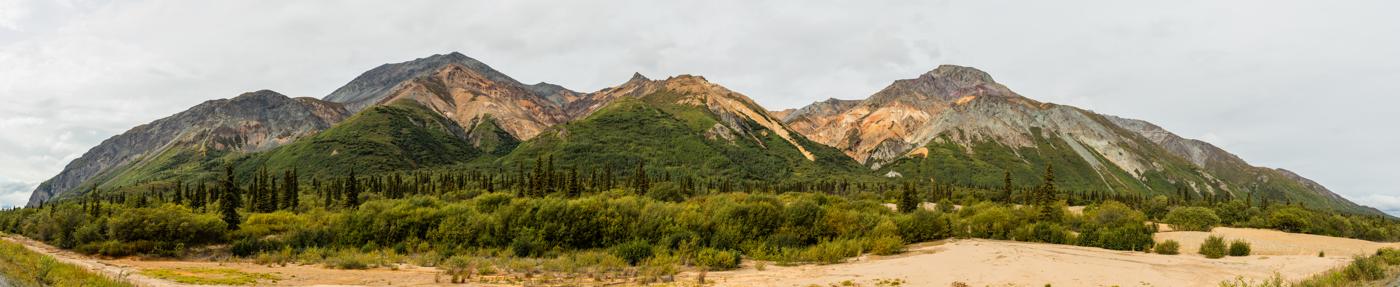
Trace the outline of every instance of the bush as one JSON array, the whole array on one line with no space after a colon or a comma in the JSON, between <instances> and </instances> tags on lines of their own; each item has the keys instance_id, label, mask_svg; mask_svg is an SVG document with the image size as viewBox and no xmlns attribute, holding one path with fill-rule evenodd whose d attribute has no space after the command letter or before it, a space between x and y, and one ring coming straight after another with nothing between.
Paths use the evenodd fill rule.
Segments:
<instances>
[{"instance_id":1,"label":"bush","mask_svg":"<svg viewBox=\"0 0 1400 287\"><path fill-rule=\"evenodd\" d=\"M1115 201L1104 201L1106 202L1091 206L1084 211L1084 217L1090 222L1099 226L1114 226L1137 225L1143 224L1146 220L1146 216L1141 212L1134 210L1122 203Z\"/></svg>"},{"instance_id":2,"label":"bush","mask_svg":"<svg viewBox=\"0 0 1400 287\"><path fill-rule=\"evenodd\" d=\"M1057 244L1062 244L1071 243L1073 239L1073 235L1061 225L1054 223L1041 221L1035 224L1022 227L1030 233L1020 238L1027 241Z\"/></svg>"},{"instance_id":3,"label":"bush","mask_svg":"<svg viewBox=\"0 0 1400 287\"><path fill-rule=\"evenodd\" d=\"M616 246L613 251L614 255L626 261L630 265L635 266L644 260L653 257L653 248L651 244L645 241L637 240L638 241L633 241Z\"/></svg>"},{"instance_id":4,"label":"bush","mask_svg":"<svg viewBox=\"0 0 1400 287\"><path fill-rule=\"evenodd\" d=\"M726 251L709 248L705 248L697 252L695 256L695 265L706 268L709 270L726 270L738 268L740 264L740 258L738 254L732 251Z\"/></svg>"},{"instance_id":5,"label":"bush","mask_svg":"<svg viewBox=\"0 0 1400 287\"><path fill-rule=\"evenodd\" d=\"M1224 257L1227 253L1226 246L1223 238L1213 235L1207 237L1200 247L1198 253L1210 259L1216 259Z\"/></svg>"},{"instance_id":6,"label":"bush","mask_svg":"<svg viewBox=\"0 0 1400 287\"><path fill-rule=\"evenodd\" d=\"M1241 240L1235 240L1230 243L1228 250L1228 256L1248 256L1251 252L1251 248L1249 243L1245 241Z\"/></svg>"},{"instance_id":7,"label":"bush","mask_svg":"<svg viewBox=\"0 0 1400 287\"><path fill-rule=\"evenodd\" d=\"M1154 242L1153 237L1154 230L1150 226L1139 224L1105 228L1089 229L1079 235L1079 245L1098 247L1116 250L1148 250Z\"/></svg>"},{"instance_id":8,"label":"bush","mask_svg":"<svg viewBox=\"0 0 1400 287\"><path fill-rule=\"evenodd\" d=\"M167 204L159 207L149 208L133 208L114 214L109 223L108 229L112 238L123 242L146 241L192 244L199 244L223 241L227 225L217 216L212 214L194 213L185 207L172 204Z\"/></svg>"},{"instance_id":9,"label":"bush","mask_svg":"<svg viewBox=\"0 0 1400 287\"><path fill-rule=\"evenodd\" d=\"M1376 257L1363 257L1357 256L1352 263L1344 268L1342 273L1345 278L1354 281L1367 281L1384 279L1386 266L1383 261Z\"/></svg>"},{"instance_id":10,"label":"bush","mask_svg":"<svg viewBox=\"0 0 1400 287\"><path fill-rule=\"evenodd\" d=\"M864 240L845 240L824 241L802 251L800 256L802 260L826 264L842 263L846 258L859 256L864 248Z\"/></svg>"},{"instance_id":11,"label":"bush","mask_svg":"<svg viewBox=\"0 0 1400 287\"><path fill-rule=\"evenodd\" d=\"M1211 209L1203 207L1180 207L1173 209L1167 213L1163 221L1171 225L1174 230L1185 231L1209 231L1220 223L1220 218Z\"/></svg>"},{"instance_id":12,"label":"bush","mask_svg":"<svg viewBox=\"0 0 1400 287\"><path fill-rule=\"evenodd\" d=\"M891 255L901 253L904 251L904 245L902 239L896 236L884 236L872 240L871 245L871 252L877 255Z\"/></svg>"},{"instance_id":13,"label":"bush","mask_svg":"<svg viewBox=\"0 0 1400 287\"><path fill-rule=\"evenodd\" d=\"M370 263L374 261L371 255L357 252L353 250L342 250L335 255L327 258L325 262L328 267L339 269L361 270L370 268Z\"/></svg>"},{"instance_id":14,"label":"bush","mask_svg":"<svg viewBox=\"0 0 1400 287\"><path fill-rule=\"evenodd\" d=\"M1175 255L1179 254L1179 242L1172 240L1166 240L1154 246L1154 252L1158 254L1169 255Z\"/></svg>"},{"instance_id":15,"label":"bush","mask_svg":"<svg viewBox=\"0 0 1400 287\"><path fill-rule=\"evenodd\" d=\"M945 215L926 210L920 209L913 212L896 216L895 221L900 237L908 242L921 242L942 239L949 236L949 221Z\"/></svg>"}]
</instances>

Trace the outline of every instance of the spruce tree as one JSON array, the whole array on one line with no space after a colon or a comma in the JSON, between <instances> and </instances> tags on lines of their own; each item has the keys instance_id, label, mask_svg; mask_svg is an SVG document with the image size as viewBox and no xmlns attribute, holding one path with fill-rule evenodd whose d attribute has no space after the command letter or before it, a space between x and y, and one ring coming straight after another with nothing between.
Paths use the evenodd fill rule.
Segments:
<instances>
[{"instance_id":1,"label":"spruce tree","mask_svg":"<svg viewBox=\"0 0 1400 287\"><path fill-rule=\"evenodd\" d=\"M644 163L643 161L639 161L636 169L633 181L633 187L636 193L640 195L644 195L648 192L650 183L646 173Z\"/></svg>"},{"instance_id":2,"label":"spruce tree","mask_svg":"<svg viewBox=\"0 0 1400 287\"><path fill-rule=\"evenodd\" d=\"M240 206L239 196L234 181L233 169L231 165L226 165L225 170L225 178L222 182L223 190L221 191L220 206L221 215L229 230L237 230L241 221L237 210Z\"/></svg>"},{"instance_id":3,"label":"spruce tree","mask_svg":"<svg viewBox=\"0 0 1400 287\"><path fill-rule=\"evenodd\" d=\"M917 190L912 183L906 183L903 188L899 196L897 203L897 208L899 212L904 213L912 212L918 209L919 202L917 194Z\"/></svg>"},{"instance_id":4,"label":"spruce tree","mask_svg":"<svg viewBox=\"0 0 1400 287\"><path fill-rule=\"evenodd\" d=\"M358 179L353 168L350 172L349 177L345 186L345 198L346 196L345 206L349 208L356 208L359 204L359 198L360 189Z\"/></svg>"},{"instance_id":5,"label":"spruce tree","mask_svg":"<svg viewBox=\"0 0 1400 287\"><path fill-rule=\"evenodd\" d=\"M576 168L570 168L568 180L568 197L575 197L580 195L582 191L582 185L580 182L579 176Z\"/></svg>"},{"instance_id":6,"label":"spruce tree","mask_svg":"<svg viewBox=\"0 0 1400 287\"><path fill-rule=\"evenodd\" d=\"M1004 184L1002 188L1002 193L1005 198L1009 198L1012 194L1013 186L1010 171L1004 171Z\"/></svg>"},{"instance_id":7,"label":"spruce tree","mask_svg":"<svg viewBox=\"0 0 1400 287\"><path fill-rule=\"evenodd\" d=\"M295 170L284 172L283 181L281 201L280 208L283 209L292 210L298 207L299 203L299 191L298 193L299 184Z\"/></svg>"},{"instance_id":8,"label":"spruce tree","mask_svg":"<svg viewBox=\"0 0 1400 287\"><path fill-rule=\"evenodd\" d=\"M1052 165L1048 164L1043 178L1043 184L1037 189L1036 204L1040 206L1040 211L1041 219L1047 220L1058 221L1061 212L1055 208L1057 208L1054 203L1057 197L1057 190L1054 181L1054 171Z\"/></svg>"},{"instance_id":9,"label":"spruce tree","mask_svg":"<svg viewBox=\"0 0 1400 287\"><path fill-rule=\"evenodd\" d=\"M175 183L175 192L174 196L172 200L177 205L185 203L184 196L184 187L181 181L177 180Z\"/></svg>"}]
</instances>

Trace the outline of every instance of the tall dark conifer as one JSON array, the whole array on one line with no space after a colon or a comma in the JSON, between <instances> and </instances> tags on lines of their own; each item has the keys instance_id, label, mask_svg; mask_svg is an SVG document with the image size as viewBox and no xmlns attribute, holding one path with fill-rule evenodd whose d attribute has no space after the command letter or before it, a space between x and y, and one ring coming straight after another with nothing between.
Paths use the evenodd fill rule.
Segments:
<instances>
[{"instance_id":1,"label":"tall dark conifer","mask_svg":"<svg viewBox=\"0 0 1400 287\"><path fill-rule=\"evenodd\" d=\"M1011 195L1013 190L1013 186L1010 172L1005 170L1004 175L1004 184L1002 188L1002 193L1005 198L1009 198Z\"/></svg>"},{"instance_id":2,"label":"tall dark conifer","mask_svg":"<svg viewBox=\"0 0 1400 287\"><path fill-rule=\"evenodd\" d=\"M1053 166L1047 163L1042 185L1037 189L1036 204L1040 206L1040 214L1042 219L1058 221L1059 217L1062 212L1058 210L1054 202L1058 196L1058 192L1055 183Z\"/></svg>"},{"instance_id":3,"label":"tall dark conifer","mask_svg":"<svg viewBox=\"0 0 1400 287\"><path fill-rule=\"evenodd\" d=\"M919 205L919 202L916 189L913 183L905 183L899 197L897 204L897 208L899 212L906 213L912 212L918 209Z\"/></svg>"},{"instance_id":4,"label":"tall dark conifer","mask_svg":"<svg viewBox=\"0 0 1400 287\"><path fill-rule=\"evenodd\" d=\"M220 211L223 219L226 223L229 230L237 230L241 221L237 210L240 206L240 199L234 181L233 169L231 165L226 165L225 170L226 171L224 180L221 183L224 189L219 193L221 194L220 205Z\"/></svg>"},{"instance_id":5,"label":"tall dark conifer","mask_svg":"<svg viewBox=\"0 0 1400 287\"><path fill-rule=\"evenodd\" d=\"M354 208L358 207L360 190L359 181L354 170L352 169L345 185L345 206L349 208Z\"/></svg>"},{"instance_id":6,"label":"tall dark conifer","mask_svg":"<svg viewBox=\"0 0 1400 287\"><path fill-rule=\"evenodd\" d=\"M292 210L297 208L299 204L299 184L295 168L294 170L284 172L283 181L281 201L280 208L283 209Z\"/></svg>"},{"instance_id":7,"label":"tall dark conifer","mask_svg":"<svg viewBox=\"0 0 1400 287\"><path fill-rule=\"evenodd\" d=\"M648 192L650 185L648 177L644 165L644 161L639 161L634 175L633 182L633 187L636 193L640 195L644 195Z\"/></svg>"}]
</instances>

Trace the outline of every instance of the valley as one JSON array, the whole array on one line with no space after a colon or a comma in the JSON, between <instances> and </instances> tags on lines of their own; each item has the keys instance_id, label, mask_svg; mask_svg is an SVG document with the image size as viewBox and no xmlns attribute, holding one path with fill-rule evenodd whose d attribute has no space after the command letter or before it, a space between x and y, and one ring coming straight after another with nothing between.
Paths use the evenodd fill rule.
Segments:
<instances>
[{"instance_id":1,"label":"valley","mask_svg":"<svg viewBox=\"0 0 1400 287\"><path fill-rule=\"evenodd\" d=\"M826 100L798 109L771 112L746 95L695 74L652 79L637 73L619 85L583 93L549 83L525 84L473 58L456 52L374 67L319 100L263 90L208 102L107 139L35 189L26 207L0 211L0 232L31 250L140 286L223 285L429 285L542 286L605 285L839 286L847 283L871 286L1213 285L1238 278L1259 285L1271 280L1314 286L1376 283L1400 275L1400 240L1400 220L1337 195L1322 185L1288 170L1256 166L1207 142L1183 138L1152 123L1026 98L973 67L943 65L910 79L897 80L861 100Z\"/></svg>"}]
</instances>

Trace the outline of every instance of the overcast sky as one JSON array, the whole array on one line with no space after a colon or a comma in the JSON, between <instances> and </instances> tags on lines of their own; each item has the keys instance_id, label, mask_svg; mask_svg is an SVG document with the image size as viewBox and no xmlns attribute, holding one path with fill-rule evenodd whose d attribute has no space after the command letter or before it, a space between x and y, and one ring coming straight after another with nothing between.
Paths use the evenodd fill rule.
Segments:
<instances>
[{"instance_id":1,"label":"overcast sky","mask_svg":"<svg viewBox=\"0 0 1400 287\"><path fill-rule=\"evenodd\" d=\"M0 206L23 205L34 187L103 139L210 99L231 97L250 90L271 89L292 96L320 97L376 65L457 50L527 83L544 81L587 92L624 82L634 71L655 78L684 73L701 75L752 97L770 109L790 108L827 98L864 98L896 79L912 78L941 64L973 65L1027 97L1155 122L1183 136L1210 141L1258 165L1291 169L1357 202L1397 213L1399 207L1400 111L1400 1L864 1L554 1L364 1L332 6L322 1L164 1L0 0Z\"/></svg>"}]
</instances>

